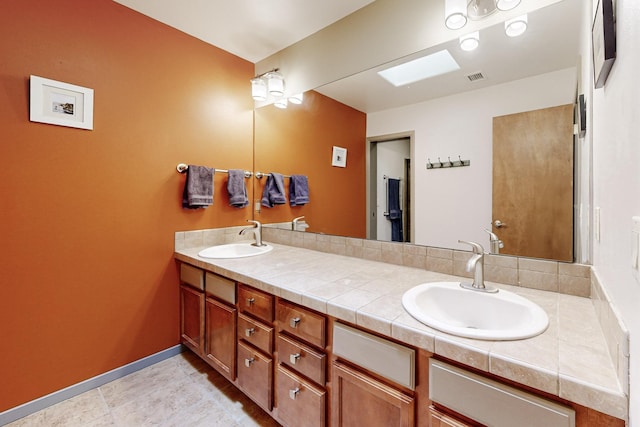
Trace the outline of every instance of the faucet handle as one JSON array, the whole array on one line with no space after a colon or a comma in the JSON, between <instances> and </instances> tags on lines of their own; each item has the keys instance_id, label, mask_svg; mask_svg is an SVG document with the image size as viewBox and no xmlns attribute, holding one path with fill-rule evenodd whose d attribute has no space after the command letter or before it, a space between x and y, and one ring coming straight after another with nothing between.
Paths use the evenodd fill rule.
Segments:
<instances>
[{"instance_id":1,"label":"faucet handle","mask_svg":"<svg viewBox=\"0 0 640 427\"><path fill-rule=\"evenodd\" d=\"M249 223L253 223L255 226L255 227L259 228L261 227L261 223L259 221L251 220L250 219L246 221Z\"/></svg>"},{"instance_id":2,"label":"faucet handle","mask_svg":"<svg viewBox=\"0 0 640 427\"><path fill-rule=\"evenodd\" d=\"M469 245L473 248L473 253L483 255L484 253L484 249L479 243L461 240L458 240L459 243L461 243Z\"/></svg>"}]
</instances>

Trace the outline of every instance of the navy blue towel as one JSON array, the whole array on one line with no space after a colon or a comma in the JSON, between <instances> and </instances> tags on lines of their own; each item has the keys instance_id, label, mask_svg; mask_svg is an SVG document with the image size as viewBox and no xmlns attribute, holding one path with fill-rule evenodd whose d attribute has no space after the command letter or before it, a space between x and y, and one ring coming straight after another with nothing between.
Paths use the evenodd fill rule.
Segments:
<instances>
[{"instance_id":1,"label":"navy blue towel","mask_svg":"<svg viewBox=\"0 0 640 427\"><path fill-rule=\"evenodd\" d=\"M249 204L245 182L245 174L244 170L235 169L231 169L227 172L229 176L227 184L227 188L229 195L229 204L234 207L243 208Z\"/></svg>"},{"instance_id":2,"label":"navy blue towel","mask_svg":"<svg viewBox=\"0 0 640 427\"><path fill-rule=\"evenodd\" d=\"M389 178L388 181L388 189L387 193L388 201L388 218L391 222L391 241L403 242L403 235L402 212L400 205L400 180Z\"/></svg>"},{"instance_id":3,"label":"navy blue towel","mask_svg":"<svg viewBox=\"0 0 640 427\"><path fill-rule=\"evenodd\" d=\"M213 204L213 177L216 169L203 166L189 165L186 174L185 186L183 191L182 204L183 208L194 209L205 208Z\"/></svg>"},{"instance_id":4,"label":"navy blue towel","mask_svg":"<svg viewBox=\"0 0 640 427\"><path fill-rule=\"evenodd\" d=\"M268 174L261 201L262 206L268 207L270 208L276 205L286 204L286 199L284 187L284 179L283 174L275 173Z\"/></svg>"},{"instance_id":5,"label":"navy blue towel","mask_svg":"<svg viewBox=\"0 0 640 427\"><path fill-rule=\"evenodd\" d=\"M305 205L305 204L309 203L309 193L308 178L303 175L292 175L290 178L290 192L289 196L290 200L290 205L293 206Z\"/></svg>"}]
</instances>

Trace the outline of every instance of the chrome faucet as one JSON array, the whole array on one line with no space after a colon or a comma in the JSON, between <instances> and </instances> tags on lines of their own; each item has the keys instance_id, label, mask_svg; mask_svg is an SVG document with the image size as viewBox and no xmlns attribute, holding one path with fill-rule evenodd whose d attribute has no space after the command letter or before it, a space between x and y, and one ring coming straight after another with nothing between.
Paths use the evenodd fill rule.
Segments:
<instances>
[{"instance_id":1,"label":"chrome faucet","mask_svg":"<svg viewBox=\"0 0 640 427\"><path fill-rule=\"evenodd\" d=\"M265 245L262 242L262 226L260 222L252 220L248 220L246 221L254 224L254 227L249 227L242 229L239 233L239 235L243 235L249 231L253 233L256 242L251 244L254 246L260 247Z\"/></svg>"},{"instance_id":2,"label":"chrome faucet","mask_svg":"<svg viewBox=\"0 0 640 427\"><path fill-rule=\"evenodd\" d=\"M500 249L504 248L504 245L503 241L498 238L497 234L496 234L491 231L487 229L483 230L488 233L490 238L490 253L493 254L499 254Z\"/></svg>"},{"instance_id":3,"label":"chrome faucet","mask_svg":"<svg viewBox=\"0 0 640 427\"><path fill-rule=\"evenodd\" d=\"M308 228L308 226L306 223L302 225L299 225L299 222L305 218L304 216L299 216L301 217L294 218L292 221L292 231L298 231L298 229L299 227L303 229L304 232L304 229Z\"/></svg>"},{"instance_id":4,"label":"chrome faucet","mask_svg":"<svg viewBox=\"0 0 640 427\"><path fill-rule=\"evenodd\" d=\"M498 292L498 289L493 287L486 287L484 283L484 249L480 244L473 242L458 240L459 243L467 244L471 246L473 251L473 254L467 263L466 270L474 273L474 278L472 284L465 283L461 283L460 286L466 289L485 292L494 293Z\"/></svg>"}]
</instances>

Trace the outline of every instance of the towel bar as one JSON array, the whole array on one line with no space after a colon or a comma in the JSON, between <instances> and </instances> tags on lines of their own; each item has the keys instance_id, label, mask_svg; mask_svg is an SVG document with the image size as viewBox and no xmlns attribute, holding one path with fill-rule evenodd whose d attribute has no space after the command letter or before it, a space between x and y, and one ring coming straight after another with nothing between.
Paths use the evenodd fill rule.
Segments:
<instances>
[{"instance_id":1,"label":"towel bar","mask_svg":"<svg viewBox=\"0 0 640 427\"><path fill-rule=\"evenodd\" d=\"M188 170L188 165L183 163L181 163L176 166L176 170L180 173L184 173ZM249 178L254 174L250 171L246 171L245 169L244 174L245 178ZM228 173L228 170L215 168L215 172L220 173Z\"/></svg>"},{"instance_id":2,"label":"towel bar","mask_svg":"<svg viewBox=\"0 0 640 427\"><path fill-rule=\"evenodd\" d=\"M263 177L272 174L270 173L263 173L258 171L258 172L255 173L255 177L258 179L264 178ZM290 178L290 176L288 175L282 175L284 179L285 178Z\"/></svg>"}]
</instances>

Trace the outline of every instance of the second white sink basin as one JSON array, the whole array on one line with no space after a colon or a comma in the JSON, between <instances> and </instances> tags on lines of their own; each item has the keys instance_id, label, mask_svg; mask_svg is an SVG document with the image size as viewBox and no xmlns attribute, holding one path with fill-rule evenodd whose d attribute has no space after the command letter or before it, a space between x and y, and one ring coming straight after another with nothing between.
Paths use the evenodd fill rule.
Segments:
<instances>
[{"instance_id":1,"label":"second white sink basin","mask_svg":"<svg viewBox=\"0 0 640 427\"><path fill-rule=\"evenodd\" d=\"M238 243L234 243L209 247L199 252L198 255L204 258L226 259L250 257L263 254L272 250L273 246L264 243L263 246L258 247L249 242L240 242Z\"/></svg>"},{"instance_id":2,"label":"second white sink basin","mask_svg":"<svg viewBox=\"0 0 640 427\"><path fill-rule=\"evenodd\" d=\"M402 302L405 309L415 318L426 325L444 332L463 337L488 340L512 340L528 338L541 334L547 329L549 323L547 313L532 301L508 291L501 290L497 293L488 293L460 288L460 282L435 282L422 284L410 289L403 295Z\"/></svg>"}]
</instances>

